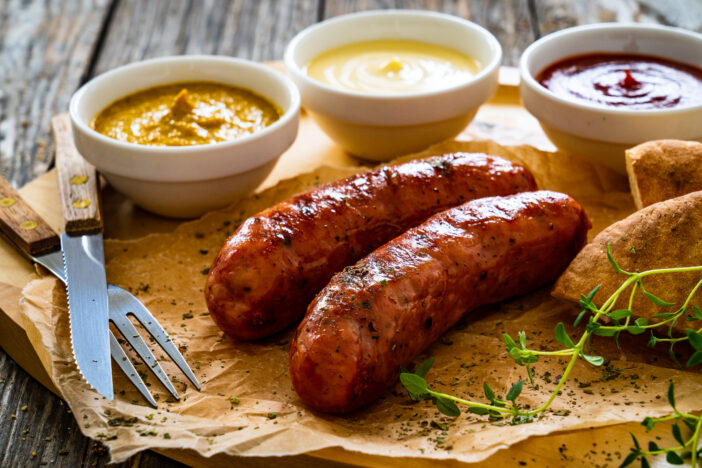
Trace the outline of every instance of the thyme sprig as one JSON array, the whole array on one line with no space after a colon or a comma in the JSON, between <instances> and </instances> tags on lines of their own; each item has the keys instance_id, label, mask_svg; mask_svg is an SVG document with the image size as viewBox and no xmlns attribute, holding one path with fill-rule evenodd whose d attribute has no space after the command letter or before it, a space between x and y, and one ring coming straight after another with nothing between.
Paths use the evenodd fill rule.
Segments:
<instances>
[{"instance_id":1,"label":"thyme sprig","mask_svg":"<svg viewBox=\"0 0 702 468\"><path fill-rule=\"evenodd\" d=\"M541 406L532 409L517 402L526 381L521 380L512 385L505 398L499 398L487 382L482 385L487 402L472 401L432 390L424 378L435 361L431 357L419 365L413 373L405 369L400 369L400 380L413 400L431 400L442 414L455 417L461 414L458 404L467 406L469 412L479 415L486 415L491 419L509 419L511 424L527 423L546 411L561 392L577 361L581 359L594 366L602 366L606 360L601 356L589 354L589 345L593 335L615 338L618 348L620 334L624 332L634 335L650 332L649 347L654 347L659 343L667 343L670 357L678 367L682 367L676 357L675 346L686 341L693 349L693 353L687 361L685 366L690 367L702 363L702 327L695 329L687 328L684 336L674 336L674 327L679 321L684 320L691 323L702 320L702 310L691 303L694 295L702 285L702 277L696 284L679 308L669 311L676 305L661 299L644 288L643 279L652 276L696 272L702 273L702 266L654 269L638 273L622 270L613 257L608 243L606 252L608 260L616 272L628 277L599 308L593 301L599 286L586 295L582 295L579 303L582 309L573 323L578 326L587 318L586 328L576 343L568 334L563 323L559 322L555 328L555 339L564 348L554 351L542 351L529 348L524 330L519 332L516 341L508 334L503 335L507 353L516 363L525 367L529 383L534 384L532 365L544 357L568 357L568 363L560 379L548 398ZM661 450L653 443L649 444L649 450L643 451L634 437L635 445L622 467L641 457L643 467L647 466L646 456L665 452L669 463L688 455L694 467L700 456L699 442L702 425L702 418L679 412L674 405L674 388L671 383L668 397L675 413L662 419L646 418L644 425L650 430L658 422L676 419L693 429L693 435L686 441L676 436L680 446ZM654 323L643 317L635 318L632 308L637 291L657 306L668 311L653 316ZM628 293L628 307L624 309L613 309L621 296L625 298ZM681 433L677 422L673 427L674 435ZM666 330L662 337L653 333L659 330Z\"/></svg>"},{"instance_id":2,"label":"thyme sprig","mask_svg":"<svg viewBox=\"0 0 702 468\"><path fill-rule=\"evenodd\" d=\"M669 464L678 465L684 464L686 459L690 459L691 466L695 467L702 456L702 448L699 444L702 431L702 416L699 416L681 412L676 408L674 384L671 380L667 393L668 401L674 412L670 415L659 418L646 417L642 423L648 431L652 431L657 423L668 421L675 421L671 427L673 437L679 445L666 448L660 448L655 441L649 441L647 450L643 449L635 436L631 434L634 446L619 468L626 467L640 458L642 468L651 468L646 456L656 456L665 454L666 460ZM680 421L688 428L691 434L686 440L683 436Z\"/></svg>"}]
</instances>

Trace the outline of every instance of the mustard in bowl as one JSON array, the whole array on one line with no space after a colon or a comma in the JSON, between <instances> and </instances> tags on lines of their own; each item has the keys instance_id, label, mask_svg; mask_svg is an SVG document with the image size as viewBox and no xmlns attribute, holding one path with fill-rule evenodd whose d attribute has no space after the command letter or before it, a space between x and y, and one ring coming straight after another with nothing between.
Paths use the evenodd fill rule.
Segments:
<instances>
[{"instance_id":1,"label":"mustard in bowl","mask_svg":"<svg viewBox=\"0 0 702 468\"><path fill-rule=\"evenodd\" d=\"M234 202L256 189L270 173L280 156L295 140L298 128L300 99L297 88L287 77L269 67L246 60L217 56L175 56L142 61L114 69L90 80L73 95L69 107L75 145L84 158L94 165L114 188L145 209L161 215L183 218L194 217Z\"/></svg>"}]
</instances>

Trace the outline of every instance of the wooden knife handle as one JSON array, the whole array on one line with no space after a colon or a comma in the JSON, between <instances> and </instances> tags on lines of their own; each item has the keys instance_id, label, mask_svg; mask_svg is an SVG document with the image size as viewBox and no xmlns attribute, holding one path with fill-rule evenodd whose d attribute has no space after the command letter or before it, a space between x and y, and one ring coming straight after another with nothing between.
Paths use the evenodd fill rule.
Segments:
<instances>
[{"instance_id":1,"label":"wooden knife handle","mask_svg":"<svg viewBox=\"0 0 702 468\"><path fill-rule=\"evenodd\" d=\"M18 194L4 177L0 176L0 231L13 243L29 256L34 256L60 249L60 240L58 236L53 230Z\"/></svg>"},{"instance_id":2,"label":"wooden knife handle","mask_svg":"<svg viewBox=\"0 0 702 468\"><path fill-rule=\"evenodd\" d=\"M93 233L102 231L103 223L100 208L97 173L94 167L84 160L74 145L70 119L67 114L52 117L51 123L56 149L56 168L57 168L63 215L66 223L66 232L73 235Z\"/></svg>"}]
</instances>

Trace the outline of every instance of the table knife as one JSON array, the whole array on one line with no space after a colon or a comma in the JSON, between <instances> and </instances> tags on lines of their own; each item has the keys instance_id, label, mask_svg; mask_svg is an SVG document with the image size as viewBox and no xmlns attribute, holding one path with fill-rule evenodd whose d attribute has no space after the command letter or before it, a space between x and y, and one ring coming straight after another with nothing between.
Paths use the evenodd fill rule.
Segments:
<instances>
[{"instance_id":1,"label":"table knife","mask_svg":"<svg viewBox=\"0 0 702 468\"><path fill-rule=\"evenodd\" d=\"M46 268L65 284L66 282L62 252L60 250L60 237L21 197L1 175L0 178L0 236L29 260ZM108 284L107 288L110 320L122 334L126 341L132 346L154 374L175 398L179 399L178 394L158 362L151 352L145 349L146 346L126 314L133 314L193 384L196 389L200 390L200 384L185 360L160 324L135 296L118 286ZM152 407L157 407L157 403L111 330L110 335L111 357L124 374Z\"/></svg>"},{"instance_id":2,"label":"table knife","mask_svg":"<svg viewBox=\"0 0 702 468\"><path fill-rule=\"evenodd\" d=\"M104 260L102 230L103 226L100 208L97 174L96 169L84 160L73 144L71 132L67 120L55 117L51 120L56 148L56 163L61 197L61 205L65 223L65 231L61 236L61 249L63 253L64 267L68 298L71 338L75 359L81 374L90 385L107 399L113 399L113 389L111 368L107 285Z\"/></svg>"}]
</instances>

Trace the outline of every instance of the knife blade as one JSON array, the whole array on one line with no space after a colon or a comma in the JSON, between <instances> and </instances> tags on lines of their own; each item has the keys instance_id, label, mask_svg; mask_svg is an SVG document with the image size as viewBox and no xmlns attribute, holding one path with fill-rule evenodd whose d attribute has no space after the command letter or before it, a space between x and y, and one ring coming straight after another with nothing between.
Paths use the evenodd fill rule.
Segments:
<instances>
[{"instance_id":1,"label":"knife blade","mask_svg":"<svg viewBox=\"0 0 702 468\"><path fill-rule=\"evenodd\" d=\"M60 237L39 214L34 211L0 174L0 237L30 261L41 265L55 275L65 285L66 281L63 255L60 249ZM149 365L150 370L175 398L179 399L177 392L152 354L144 358L145 351L139 352L140 347L144 347L144 341L129 320L128 314L134 315L166 353L188 378L196 389L200 391L200 384L182 355L160 324L135 296L118 286L108 284L107 289L108 295L109 317L126 340ZM157 403L112 331L110 331L110 347L112 359L148 403L157 408Z\"/></svg>"},{"instance_id":2,"label":"knife blade","mask_svg":"<svg viewBox=\"0 0 702 468\"><path fill-rule=\"evenodd\" d=\"M58 175L63 216L66 223L65 233L61 235L61 241L68 298L71 338L74 356L80 373L91 386L107 399L113 400L113 388L110 356L109 321L106 274L105 273L102 232L102 218L100 212L96 169L84 160L73 144L70 122L64 115L52 118L52 127L56 148L56 164Z\"/></svg>"},{"instance_id":3,"label":"knife blade","mask_svg":"<svg viewBox=\"0 0 702 468\"><path fill-rule=\"evenodd\" d=\"M104 257L101 234L74 236L65 233L60 236L66 280L71 334L74 354L79 369L86 381L105 397L111 400L113 396L109 335L109 320L106 276L104 266Z\"/></svg>"}]
</instances>

